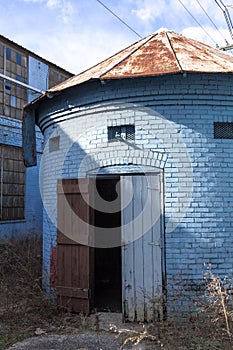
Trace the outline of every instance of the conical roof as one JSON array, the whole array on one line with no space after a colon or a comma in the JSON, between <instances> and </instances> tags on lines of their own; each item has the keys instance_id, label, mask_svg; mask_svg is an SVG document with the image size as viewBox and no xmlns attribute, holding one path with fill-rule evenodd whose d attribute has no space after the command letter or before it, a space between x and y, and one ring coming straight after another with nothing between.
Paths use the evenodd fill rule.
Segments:
<instances>
[{"instance_id":1,"label":"conical roof","mask_svg":"<svg viewBox=\"0 0 233 350\"><path fill-rule=\"evenodd\" d=\"M60 91L93 79L98 79L102 80L128 78L154 76L181 72L216 73L233 73L233 56L220 50L195 40L187 38L184 36L168 30L162 30L162 31L154 33L140 40L93 67L73 77L50 89L49 92L53 92Z\"/></svg>"}]
</instances>

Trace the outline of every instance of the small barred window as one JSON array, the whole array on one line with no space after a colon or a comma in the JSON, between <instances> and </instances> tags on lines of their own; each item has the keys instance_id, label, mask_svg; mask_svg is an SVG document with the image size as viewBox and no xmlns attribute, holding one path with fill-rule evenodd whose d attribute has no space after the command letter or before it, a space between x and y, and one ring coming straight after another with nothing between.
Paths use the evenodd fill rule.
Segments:
<instances>
[{"instance_id":1,"label":"small barred window","mask_svg":"<svg viewBox=\"0 0 233 350\"><path fill-rule=\"evenodd\" d=\"M233 122L214 122L214 138L219 139L233 139Z\"/></svg>"},{"instance_id":2,"label":"small barred window","mask_svg":"<svg viewBox=\"0 0 233 350\"><path fill-rule=\"evenodd\" d=\"M115 141L121 139L125 140L134 141L135 139L135 126L133 125L123 125L119 126L112 126L108 127L108 140L111 141Z\"/></svg>"}]
</instances>

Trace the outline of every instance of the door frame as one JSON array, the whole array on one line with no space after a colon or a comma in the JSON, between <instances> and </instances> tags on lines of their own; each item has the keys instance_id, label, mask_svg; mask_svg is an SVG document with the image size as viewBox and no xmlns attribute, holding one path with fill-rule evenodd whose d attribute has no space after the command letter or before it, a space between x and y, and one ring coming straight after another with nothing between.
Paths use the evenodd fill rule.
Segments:
<instances>
[{"instance_id":1,"label":"door frame","mask_svg":"<svg viewBox=\"0 0 233 350\"><path fill-rule=\"evenodd\" d=\"M149 172L136 173L134 172L128 172L104 174L90 174L85 178L87 182L91 184L90 189L94 181L89 181L88 179L98 178L105 179L109 179L116 178L120 180L121 176L138 176L155 175L159 175L160 191L160 210L161 214L160 223L161 247L161 257L162 289L163 296L166 295L166 274L165 251L165 236L164 213L164 173L161 169L157 169L153 172L149 171ZM122 279L121 283L123 288L124 283L123 279L124 273L124 267L121 262L122 275ZM125 313L125 303L124 305L123 294L122 297L122 310L123 316ZM89 220L93 221L93 211L92 208L89 212ZM77 182L82 179L64 179L64 181ZM89 271L89 276L93 281L94 266L93 271ZM58 189L61 185L63 180L58 180ZM164 297L162 308L165 313L165 308L164 304L165 298ZM88 314L91 310L91 308L87 307L86 308ZM90 290L90 295L92 295L92 301L93 299L93 290ZM58 209L58 221L59 219L59 207ZM74 311L81 312L78 310L72 310ZM87 194L90 196L92 195L89 193ZM88 247L90 250L91 252L91 247ZM122 245L120 249L123 249ZM91 301L90 305L93 303ZM59 228L58 233L59 235ZM59 259L59 253L58 256ZM134 321L134 319L131 320Z\"/></svg>"},{"instance_id":2,"label":"door frame","mask_svg":"<svg viewBox=\"0 0 233 350\"><path fill-rule=\"evenodd\" d=\"M121 176L137 176L158 175L160 184L160 209L161 213L160 222L161 246L161 263L162 285L162 294L161 317L165 319L166 313L166 292L167 288L166 277L166 255L165 232L165 204L164 195L165 197L164 190L164 171L161 169L155 168L155 171L151 171L137 172L124 171L119 173L115 173L113 172L108 174L104 173L98 172L98 174L94 172L90 172L86 175L90 178L100 178L102 179L121 178ZM123 291L122 293L122 313L124 317L125 304L123 298ZM123 267L124 269L122 262L122 289L123 287L123 278L124 274ZM128 319L131 321L135 321L135 319ZM111 166L111 169L114 169L114 166ZM121 246L122 251L124 246ZM123 250L122 253L123 255Z\"/></svg>"}]
</instances>

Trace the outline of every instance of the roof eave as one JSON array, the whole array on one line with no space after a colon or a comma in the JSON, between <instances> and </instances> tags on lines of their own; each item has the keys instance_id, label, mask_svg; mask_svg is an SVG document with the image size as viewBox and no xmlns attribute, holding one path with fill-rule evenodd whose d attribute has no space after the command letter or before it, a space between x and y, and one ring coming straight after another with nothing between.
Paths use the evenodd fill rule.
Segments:
<instances>
[{"instance_id":1,"label":"roof eave","mask_svg":"<svg viewBox=\"0 0 233 350\"><path fill-rule=\"evenodd\" d=\"M174 69L176 70L171 70L164 72L159 72L155 74L149 74L141 73L135 74L124 76L125 75L120 76L120 75L113 77L115 76L104 76L96 78L93 78L72 86L69 86L64 89L54 91L52 90L48 90L42 95L37 98L24 106L24 110L26 110L32 108L38 108L40 104L44 102L46 100L50 100L64 92L70 89L81 86L87 83L99 81L100 82L104 82L112 80L133 79L142 78L162 76L170 75L175 74L173 75L182 74L233 74L233 70L225 71L200 71L189 69L185 70L181 69Z\"/></svg>"}]
</instances>

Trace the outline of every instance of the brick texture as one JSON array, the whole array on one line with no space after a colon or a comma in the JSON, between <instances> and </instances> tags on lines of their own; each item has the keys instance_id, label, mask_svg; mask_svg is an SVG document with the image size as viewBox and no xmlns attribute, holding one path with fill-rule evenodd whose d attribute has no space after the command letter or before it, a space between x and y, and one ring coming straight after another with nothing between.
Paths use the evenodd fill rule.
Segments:
<instances>
[{"instance_id":1,"label":"brick texture","mask_svg":"<svg viewBox=\"0 0 233 350\"><path fill-rule=\"evenodd\" d=\"M65 92L41 110L39 123L44 132L46 144L42 162L44 199L46 203L46 208L53 223L48 223L48 216L44 213L44 269L49 272L51 245L56 245L56 183L58 178L67 178L86 177L92 171L101 167L125 165L125 172L133 165L139 166L145 172L152 167L161 169L164 175L164 186L165 258L168 300L172 300L177 292L176 286L186 285L186 291L198 290L203 278L207 265L211 264L214 273L221 276L232 276L233 268L233 246L232 242L233 226L232 208L233 202L233 139L214 139L213 127L215 122L233 122L233 92L232 75L210 74L189 74L185 77L179 75L150 78L132 79L107 82L104 86L97 82L81 86L69 92ZM135 124L135 142L124 141L108 142L107 126L125 125ZM58 151L49 153L49 137L60 135L60 147ZM49 275L45 272L45 284L49 290Z\"/></svg>"}]
</instances>

